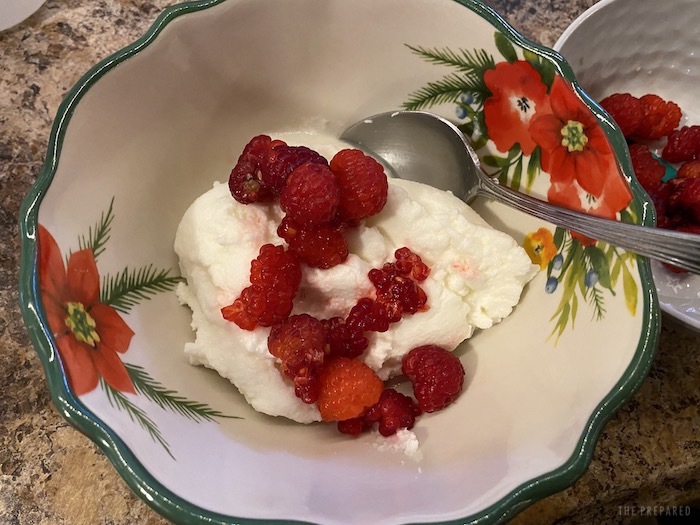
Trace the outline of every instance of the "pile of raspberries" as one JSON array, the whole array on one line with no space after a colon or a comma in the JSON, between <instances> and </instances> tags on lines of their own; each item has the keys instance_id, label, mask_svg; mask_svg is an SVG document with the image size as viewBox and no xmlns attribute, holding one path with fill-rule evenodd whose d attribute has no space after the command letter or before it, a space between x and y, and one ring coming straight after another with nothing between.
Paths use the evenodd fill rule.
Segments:
<instances>
[{"instance_id":1,"label":"pile of raspberries","mask_svg":"<svg viewBox=\"0 0 700 525\"><path fill-rule=\"evenodd\" d=\"M293 146L260 134L246 145L229 177L229 189L235 200L243 204L278 203L285 215L276 229L284 244L264 244L251 264L250 283L231 304L222 308L222 316L247 331L269 326L268 350L279 362L280 372L292 382L296 396L306 403L316 404L324 421L337 421L340 432L356 436L377 424L381 435L390 436L402 428L411 429L420 413L441 410L453 402L462 390L465 372L458 358L445 349L434 345L415 347L403 358L402 371L411 382L416 400L384 385L376 373L358 358L369 345L367 335L372 332L383 332L404 316L427 310L427 295L420 285L430 274L430 268L406 246L395 251L395 260L369 271L368 277L374 288L373 296L360 298L345 318L318 319L308 314L291 315L294 299L300 285L304 266L327 269L342 263L348 258L348 248L344 233L380 211L387 201L388 183L383 166L358 149L342 149L329 162L317 152L304 146Z\"/></svg>"},{"instance_id":2,"label":"pile of raspberries","mask_svg":"<svg viewBox=\"0 0 700 525\"><path fill-rule=\"evenodd\" d=\"M615 120L628 142L633 168L637 179L653 201L657 217L657 225L662 228L700 234L700 125L679 126L682 114L681 108L674 102L665 100L654 94L648 94L638 98L628 93L615 93L601 100L600 104ZM666 164L677 166L675 178L666 180ZM660 159L651 152L649 148L662 146ZM670 265L666 265L671 270L684 271Z\"/></svg>"}]
</instances>

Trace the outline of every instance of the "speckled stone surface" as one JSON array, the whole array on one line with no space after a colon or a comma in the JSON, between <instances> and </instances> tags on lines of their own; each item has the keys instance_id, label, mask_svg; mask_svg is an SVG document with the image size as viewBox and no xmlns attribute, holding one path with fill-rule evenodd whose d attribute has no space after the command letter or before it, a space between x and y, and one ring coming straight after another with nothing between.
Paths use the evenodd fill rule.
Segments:
<instances>
[{"instance_id":1,"label":"speckled stone surface","mask_svg":"<svg viewBox=\"0 0 700 525\"><path fill-rule=\"evenodd\" d=\"M41 9L25 22L0 34L0 379L0 524L161 524L166 522L132 494L102 453L88 439L68 425L52 405L39 362L26 335L18 308L17 286L19 258L17 219L21 200L40 172L53 118L66 91L96 62L142 35L164 8L174 2L165 0L48 0ZM637 394L609 422L602 433L589 469L572 487L532 505L513 520L515 524L545 524L632 523L657 509L682 504L700 497L700 335L664 321L660 346L652 371ZM489 4L527 38L551 46L571 20L596 1L592 0L488 0Z\"/></svg>"}]
</instances>

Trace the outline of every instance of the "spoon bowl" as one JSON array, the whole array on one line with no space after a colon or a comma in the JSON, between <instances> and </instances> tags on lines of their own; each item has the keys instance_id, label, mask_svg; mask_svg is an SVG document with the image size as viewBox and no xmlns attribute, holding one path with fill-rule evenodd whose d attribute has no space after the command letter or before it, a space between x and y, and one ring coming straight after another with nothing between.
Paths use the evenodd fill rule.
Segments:
<instances>
[{"instance_id":1,"label":"spoon bowl","mask_svg":"<svg viewBox=\"0 0 700 525\"><path fill-rule=\"evenodd\" d=\"M481 168L478 157L460 130L448 120L430 112L418 111L393 111L375 115L355 123L343 132L340 139L353 144L384 161L393 176L427 184L448 191L468 202L478 195L482 195L559 226L647 257L653 258L695 273L700 273L700 235L647 227L599 217L561 207L501 185L498 180L487 175Z\"/></svg>"},{"instance_id":2,"label":"spoon bowl","mask_svg":"<svg viewBox=\"0 0 700 525\"><path fill-rule=\"evenodd\" d=\"M361 121L346 129L341 138L345 141L358 145L367 152L384 161L392 175L400 178L429 184L442 190L449 191L468 202L474 198L478 192L481 171L479 158L461 132L449 121L429 112L415 111L400 111L379 114ZM439 165L436 170L436 163L438 158Z\"/></svg>"}]
</instances>

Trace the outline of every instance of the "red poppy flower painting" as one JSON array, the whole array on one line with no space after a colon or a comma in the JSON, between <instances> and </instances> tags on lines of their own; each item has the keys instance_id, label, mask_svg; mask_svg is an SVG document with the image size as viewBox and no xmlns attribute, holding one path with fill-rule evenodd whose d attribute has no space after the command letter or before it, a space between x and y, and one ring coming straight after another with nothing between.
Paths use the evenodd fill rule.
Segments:
<instances>
[{"instance_id":1,"label":"red poppy flower painting","mask_svg":"<svg viewBox=\"0 0 700 525\"><path fill-rule=\"evenodd\" d=\"M508 152L518 143L524 155L531 155L537 145L530 133L529 128L531 120L536 114L549 114L549 103L547 95L547 87L542 81L540 75L528 61L517 61L512 63L504 62L496 64L495 68L487 70L484 74L484 81L492 95L485 100L483 107L485 122L491 138L500 152Z\"/></svg>"},{"instance_id":2,"label":"red poppy flower painting","mask_svg":"<svg viewBox=\"0 0 700 525\"><path fill-rule=\"evenodd\" d=\"M614 153L605 133L595 117L583 102L578 98L565 81L558 77L553 82L550 95L551 114L534 116L529 127L533 139L541 148L541 168L550 174L551 186L548 192L548 200L574 209L584 210L592 214L615 219L618 212L626 208L632 199L632 193L618 170Z\"/></svg>"},{"instance_id":3,"label":"red poppy flower painting","mask_svg":"<svg viewBox=\"0 0 700 525\"><path fill-rule=\"evenodd\" d=\"M39 279L46 315L71 387L78 396L96 389L100 376L117 391L135 393L134 387L125 366L117 354L126 352L134 333L115 309L100 302L100 279L92 250L84 249L70 254L66 268L56 241L46 228L39 225Z\"/></svg>"},{"instance_id":4,"label":"red poppy flower painting","mask_svg":"<svg viewBox=\"0 0 700 525\"><path fill-rule=\"evenodd\" d=\"M105 401L114 409L127 412L129 420L139 425L174 458L168 442L150 413L132 401L139 395L153 402L159 409L175 411L193 421L212 421L220 417L229 417L203 403L191 401L174 390L165 387L143 366L123 362L120 356L128 351L135 334L121 315L128 314L143 300L147 300L160 293L172 291L182 279L167 269L160 269L151 263L136 269L127 265L117 273L100 275L96 260L105 250L110 237L114 217L112 200L108 209L90 229L89 234L78 237L79 250L67 252L69 256L62 255L58 243L45 226L38 224L37 247L37 262L39 287L45 315L45 321L55 344L69 389L78 397L93 392L99 386L104 395L101 399L93 397L93 402Z\"/></svg>"}]
</instances>

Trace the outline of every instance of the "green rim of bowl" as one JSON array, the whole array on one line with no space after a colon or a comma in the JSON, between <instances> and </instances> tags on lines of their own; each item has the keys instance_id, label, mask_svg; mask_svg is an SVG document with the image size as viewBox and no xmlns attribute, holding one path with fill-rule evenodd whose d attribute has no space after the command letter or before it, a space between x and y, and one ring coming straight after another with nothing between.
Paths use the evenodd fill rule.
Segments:
<instances>
[{"instance_id":1,"label":"green rim of bowl","mask_svg":"<svg viewBox=\"0 0 700 525\"><path fill-rule=\"evenodd\" d=\"M180 16L213 7L227 0L200 0L175 5L165 9L144 36L100 62L89 70L68 93L59 108L50 134L48 150L42 172L23 202L20 211L21 256L19 280L20 307L28 333L42 363L53 402L65 419L86 435L99 446L131 489L152 508L176 523L246 524L279 523L306 523L299 521L237 518L210 511L192 504L163 486L147 471L117 434L82 404L69 388L48 325L40 298L36 244L39 207L56 171L66 130L75 109L86 92L104 75L117 65L138 53L154 41L169 23ZM522 484L496 503L478 513L445 523L498 523L510 518L534 502L566 488L575 482L587 469L600 433L606 422L634 393L642 383L651 367L660 332L660 315L648 260L638 256L637 260L642 284L644 320L640 340L632 361L621 378L591 415L571 457L557 469ZM570 82L601 123L620 161L623 173L632 174L630 158L623 136L601 108L583 92L576 82L570 67L557 52L528 41L518 33L494 11L477 0L452 0L470 9L489 22L515 44L548 59L556 68L559 74ZM649 199L633 176L628 175L634 198L640 209L650 210L642 217L642 225L654 226L655 218Z\"/></svg>"}]
</instances>

